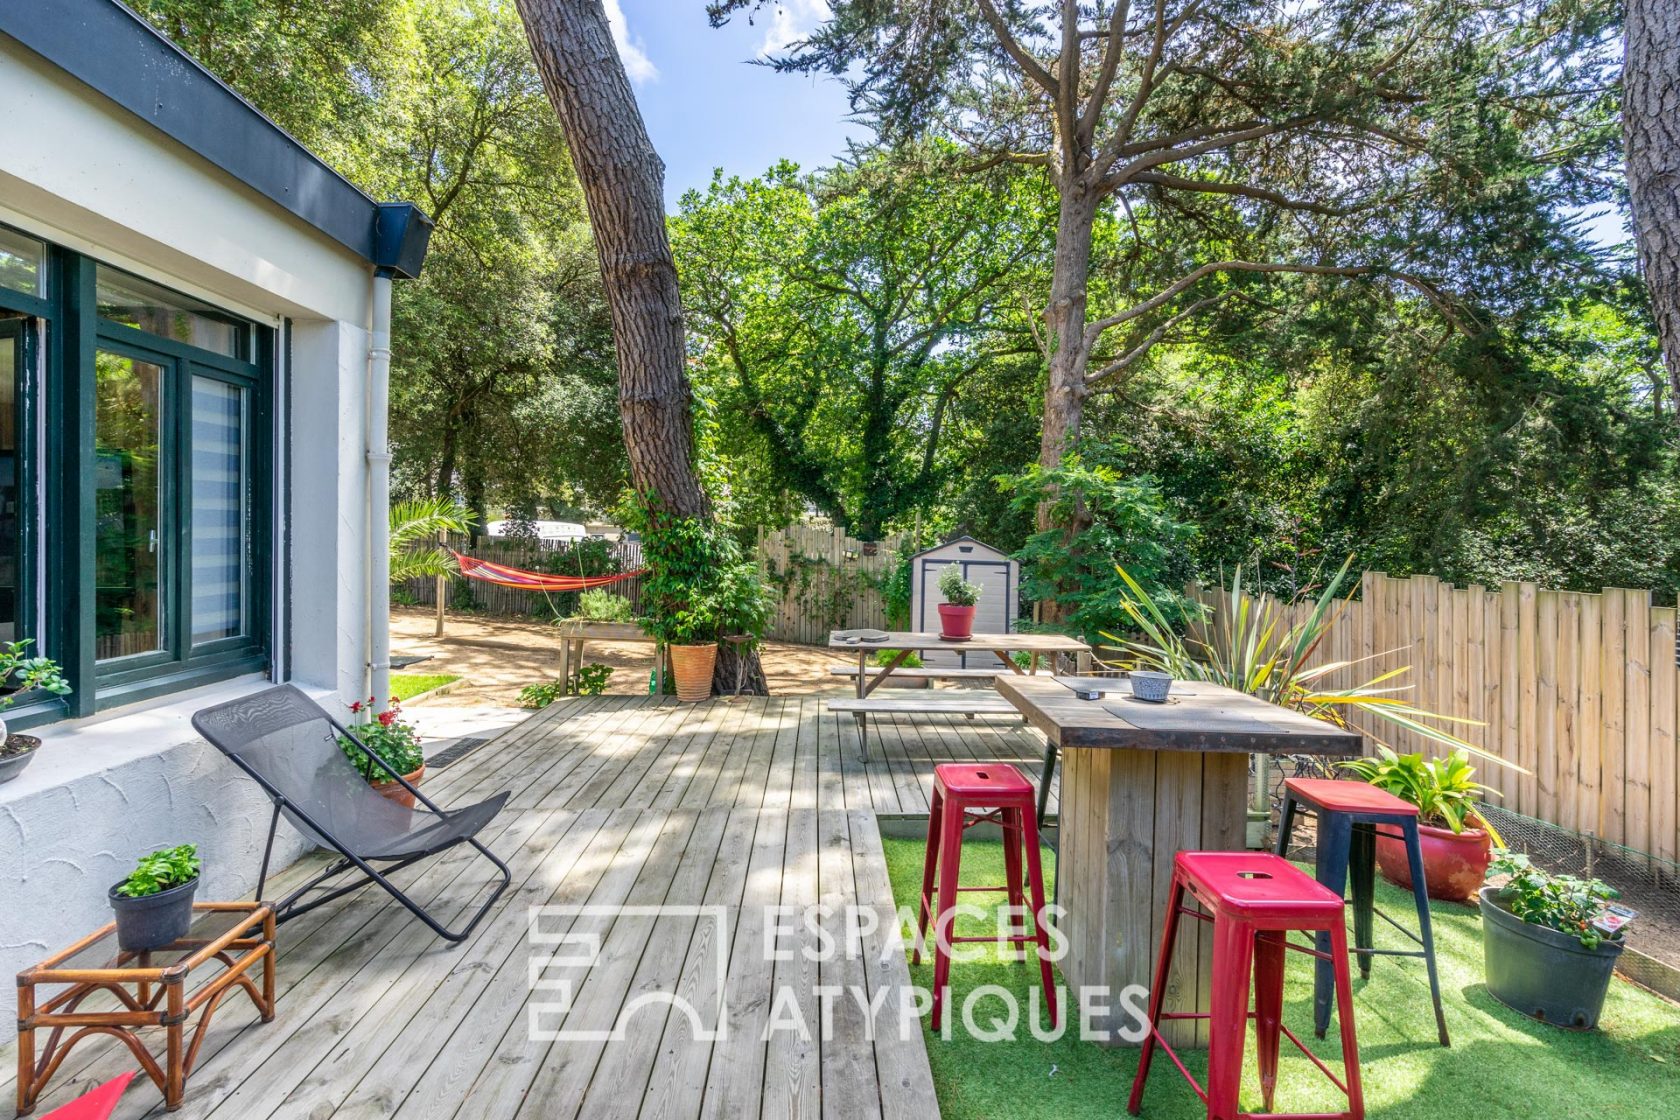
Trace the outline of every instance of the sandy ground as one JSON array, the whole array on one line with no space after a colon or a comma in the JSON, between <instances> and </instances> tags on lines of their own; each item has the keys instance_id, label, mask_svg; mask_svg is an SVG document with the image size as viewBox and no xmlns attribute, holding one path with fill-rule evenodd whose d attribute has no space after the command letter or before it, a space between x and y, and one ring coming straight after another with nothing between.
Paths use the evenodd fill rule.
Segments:
<instances>
[{"instance_id":1,"label":"sandy ground","mask_svg":"<svg viewBox=\"0 0 1680 1120\"><path fill-rule=\"evenodd\" d=\"M391 622L393 656L428 656L407 671L418 673L455 673L466 680L439 700L453 706L516 705L520 688L555 678L559 672L560 643L553 625L534 621L455 614L447 616L445 637L434 638L435 620L429 609L393 607ZM784 695L834 691L842 680L828 676L827 667L839 662L823 649L772 641L764 646L763 662L771 694ZM646 694L652 667L652 645L643 643L590 642L585 648L585 661L607 664L615 669L607 690L611 694Z\"/></svg>"}]
</instances>

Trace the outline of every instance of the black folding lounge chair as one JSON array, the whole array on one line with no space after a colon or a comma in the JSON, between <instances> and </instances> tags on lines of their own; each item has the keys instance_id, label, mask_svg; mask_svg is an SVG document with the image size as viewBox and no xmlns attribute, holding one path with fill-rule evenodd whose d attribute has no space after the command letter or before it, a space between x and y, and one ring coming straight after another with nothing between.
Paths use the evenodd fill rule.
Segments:
<instances>
[{"instance_id":1,"label":"black folding lounge chair","mask_svg":"<svg viewBox=\"0 0 1680 1120\"><path fill-rule=\"evenodd\" d=\"M372 882L382 887L443 938L456 943L468 936L511 882L508 867L475 837L497 815L509 795L506 791L474 805L446 811L404 780L423 808L409 808L379 795L350 763L339 746L340 737L354 743L397 781L403 778L295 686L283 685L196 713L191 720L196 730L264 788L274 806L255 897L262 898L278 822L282 814L308 838L340 855L326 870L276 903L277 921L285 922ZM502 881L464 927L451 932L389 880L389 874L462 843L468 843L498 868ZM352 869L360 871L360 876L305 902L304 896Z\"/></svg>"}]
</instances>

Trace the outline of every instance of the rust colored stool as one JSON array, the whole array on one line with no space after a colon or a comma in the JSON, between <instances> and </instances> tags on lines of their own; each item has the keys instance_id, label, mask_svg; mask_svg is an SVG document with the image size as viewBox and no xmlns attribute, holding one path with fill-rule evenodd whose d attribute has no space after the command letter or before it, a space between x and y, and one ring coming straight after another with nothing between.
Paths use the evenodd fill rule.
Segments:
<instances>
[{"instance_id":1,"label":"rust colored stool","mask_svg":"<svg viewBox=\"0 0 1680 1120\"><path fill-rule=\"evenodd\" d=\"M1420 844L1417 807L1364 781L1292 778L1286 779L1275 853L1286 856L1296 818L1303 810L1317 817L1316 880L1341 897L1351 879L1354 925L1353 953L1358 958L1361 977L1368 980L1374 956L1415 957L1425 961L1440 1045L1450 1045L1440 988ZM1407 852L1418 930L1414 934L1374 906L1375 843L1378 828L1402 840ZM1321 960L1315 975L1315 1030L1319 1038L1325 1037L1331 1012L1329 964ZM1373 943L1373 916L1379 916L1418 945L1418 949L1376 949ZM1329 947L1325 936L1320 934L1317 947L1322 953Z\"/></svg>"},{"instance_id":2,"label":"rust colored stool","mask_svg":"<svg viewBox=\"0 0 1680 1120\"><path fill-rule=\"evenodd\" d=\"M937 908L935 912L935 969L931 1024L938 1031L948 986L951 944L966 942L994 942L994 937L953 937L956 897L959 891L1006 891L1010 906L1025 907L1021 859L1025 850L1026 888L1030 893L1034 933L1026 934L1017 918L1013 934L1004 940L1012 944L1036 943L1051 1025L1057 1024L1057 1005L1048 952L1048 940L1042 919L1045 903L1033 785L1010 764L970 764L936 765L925 854L917 939L913 959L919 964L937 883ZM963 833L971 826L990 822L1004 829L1006 881L1004 886L958 886Z\"/></svg>"},{"instance_id":3,"label":"rust colored stool","mask_svg":"<svg viewBox=\"0 0 1680 1120\"><path fill-rule=\"evenodd\" d=\"M1233 1120L1255 1114L1238 1112L1239 1089L1248 1019L1255 1019L1263 1114L1278 1118L1311 1116L1317 1120L1362 1120L1364 1115L1353 1014L1343 899L1285 860L1270 853L1232 852L1180 852L1175 856L1172 888L1149 1006L1150 1034L1145 1038L1127 1109L1138 1114L1155 1046L1160 1045L1206 1105L1208 1120ZM1330 960L1334 968L1344 1068L1341 1080L1282 1023L1285 948ZM1181 914L1212 923L1214 944L1209 1012L1163 1013L1162 1006ZM1347 1096L1348 1109L1338 1113L1285 1114L1271 1112L1277 1076L1280 1035L1289 1039ZM1159 1032L1162 1020L1205 1019L1210 1024L1207 1087L1200 1086ZM1288 942L1286 933L1293 930L1328 934L1333 947L1329 954ZM1187 891L1206 913L1184 905ZM1251 972L1255 1010L1248 1010Z\"/></svg>"}]
</instances>

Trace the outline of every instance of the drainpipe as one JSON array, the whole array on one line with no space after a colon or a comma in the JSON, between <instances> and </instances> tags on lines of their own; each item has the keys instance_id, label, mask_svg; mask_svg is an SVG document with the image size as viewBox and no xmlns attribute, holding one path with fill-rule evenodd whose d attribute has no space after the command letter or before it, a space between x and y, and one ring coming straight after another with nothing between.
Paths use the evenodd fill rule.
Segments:
<instances>
[{"instance_id":1,"label":"drainpipe","mask_svg":"<svg viewBox=\"0 0 1680 1120\"><path fill-rule=\"evenodd\" d=\"M367 654L365 681L367 692L382 707L390 699L389 570L389 490L391 458L387 441L388 423L392 289L392 272L383 268L376 271L371 282L372 316L368 362L366 457L368 468L366 593L367 599L365 647Z\"/></svg>"}]
</instances>

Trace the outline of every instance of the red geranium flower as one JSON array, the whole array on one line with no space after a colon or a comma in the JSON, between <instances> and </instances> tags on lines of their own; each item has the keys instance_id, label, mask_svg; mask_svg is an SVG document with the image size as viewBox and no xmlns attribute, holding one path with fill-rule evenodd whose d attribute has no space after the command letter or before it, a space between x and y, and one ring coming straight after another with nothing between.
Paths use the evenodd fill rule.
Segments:
<instances>
[{"instance_id":1,"label":"red geranium flower","mask_svg":"<svg viewBox=\"0 0 1680 1120\"><path fill-rule=\"evenodd\" d=\"M396 718L396 712L392 711L386 711L379 714L377 718L379 723L386 727L390 727Z\"/></svg>"}]
</instances>

